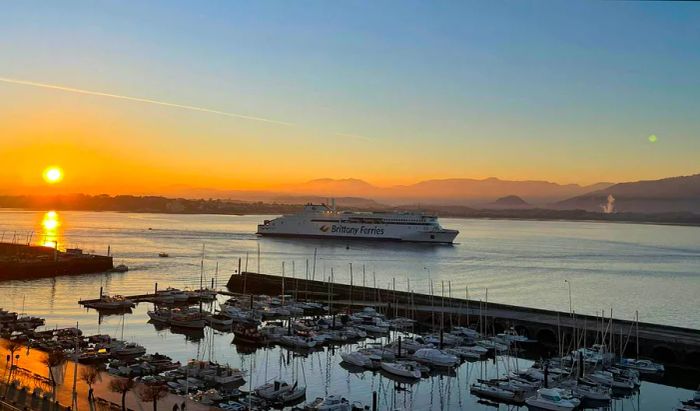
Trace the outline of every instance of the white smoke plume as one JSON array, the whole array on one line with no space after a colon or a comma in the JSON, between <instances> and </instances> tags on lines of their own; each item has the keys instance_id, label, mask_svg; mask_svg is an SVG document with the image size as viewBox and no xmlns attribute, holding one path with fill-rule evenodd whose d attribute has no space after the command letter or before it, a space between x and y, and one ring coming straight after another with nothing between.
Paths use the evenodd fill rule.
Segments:
<instances>
[{"instance_id":1,"label":"white smoke plume","mask_svg":"<svg viewBox=\"0 0 700 411\"><path fill-rule=\"evenodd\" d=\"M614 212L615 204L615 199L612 194L609 194L607 198L607 203L602 205L601 206L602 209L604 214L610 214Z\"/></svg>"}]
</instances>

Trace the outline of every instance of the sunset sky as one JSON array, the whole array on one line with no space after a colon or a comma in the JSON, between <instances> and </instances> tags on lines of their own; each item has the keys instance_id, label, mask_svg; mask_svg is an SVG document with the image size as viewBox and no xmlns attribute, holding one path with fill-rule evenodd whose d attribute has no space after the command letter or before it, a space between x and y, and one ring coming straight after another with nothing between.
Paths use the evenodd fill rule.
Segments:
<instances>
[{"instance_id":1,"label":"sunset sky","mask_svg":"<svg viewBox=\"0 0 700 411\"><path fill-rule=\"evenodd\" d=\"M47 166L58 165L66 172L59 190L74 192L142 193L177 184L230 189L265 189L321 177L363 179L378 185L404 184L431 178L468 177L472 178L537 179L568 183L649 179L700 173L700 3L501 1L464 2L358 1L162 2L76 1L56 2L0 2L0 194L49 190L41 177Z\"/></svg>"}]
</instances>

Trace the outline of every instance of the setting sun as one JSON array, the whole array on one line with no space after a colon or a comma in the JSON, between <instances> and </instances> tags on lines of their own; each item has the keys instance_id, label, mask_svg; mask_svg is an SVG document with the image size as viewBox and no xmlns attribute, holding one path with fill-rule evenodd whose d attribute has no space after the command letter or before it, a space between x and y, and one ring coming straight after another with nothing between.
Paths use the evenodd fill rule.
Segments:
<instances>
[{"instance_id":1,"label":"setting sun","mask_svg":"<svg viewBox=\"0 0 700 411\"><path fill-rule=\"evenodd\" d=\"M60 167L48 167L44 172L43 177L44 175L44 179L47 183L52 184L57 183L61 181L63 177L63 173Z\"/></svg>"}]
</instances>

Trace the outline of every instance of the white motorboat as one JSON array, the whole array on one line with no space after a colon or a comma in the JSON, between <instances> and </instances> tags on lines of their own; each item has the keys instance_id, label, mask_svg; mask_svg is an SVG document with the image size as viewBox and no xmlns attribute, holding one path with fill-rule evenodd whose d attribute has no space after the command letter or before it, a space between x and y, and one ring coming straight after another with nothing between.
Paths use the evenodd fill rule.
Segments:
<instances>
[{"instance_id":1,"label":"white motorboat","mask_svg":"<svg viewBox=\"0 0 700 411\"><path fill-rule=\"evenodd\" d=\"M306 395L306 386L299 386L295 383L292 389L279 395L277 401L283 404L291 403L299 400Z\"/></svg>"},{"instance_id":2,"label":"white motorboat","mask_svg":"<svg viewBox=\"0 0 700 411\"><path fill-rule=\"evenodd\" d=\"M332 343L341 343L339 344L345 343L349 340L348 336L341 331L332 330L325 333L324 333L326 337L325 340Z\"/></svg>"},{"instance_id":3,"label":"white motorboat","mask_svg":"<svg viewBox=\"0 0 700 411\"><path fill-rule=\"evenodd\" d=\"M607 365L612 363L615 357L615 355L607 350L607 346L600 344L595 344L589 348L580 348L572 352L572 358L577 360L581 354L584 359L584 361L590 364L601 365Z\"/></svg>"},{"instance_id":4,"label":"white motorboat","mask_svg":"<svg viewBox=\"0 0 700 411\"><path fill-rule=\"evenodd\" d=\"M514 377L524 378L528 380L544 382L545 378L545 375L542 369L531 367L530 368L517 371L510 374ZM561 378L561 375L555 372L549 372L547 376L547 381L548 385L552 385Z\"/></svg>"},{"instance_id":5,"label":"white motorboat","mask_svg":"<svg viewBox=\"0 0 700 411\"><path fill-rule=\"evenodd\" d=\"M491 340L477 340L476 344L489 350L490 351L500 352L504 352L508 351L509 347L510 346Z\"/></svg>"},{"instance_id":6,"label":"white motorboat","mask_svg":"<svg viewBox=\"0 0 700 411\"><path fill-rule=\"evenodd\" d=\"M353 407L348 400L342 397L334 395L330 395L324 398L319 397L314 401L306 406L305 409L311 410L322 411L351 411Z\"/></svg>"},{"instance_id":7,"label":"white motorboat","mask_svg":"<svg viewBox=\"0 0 700 411\"><path fill-rule=\"evenodd\" d=\"M519 335L517 333L513 328L509 328L511 329L506 330L502 333L496 334L496 340L504 344L510 345L514 343L518 343L522 344L529 343L533 343L537 340L531 340L525 336Z\"/></svg>"},{"instance_id":8,"label":"white motorboat","mask_svg":"<svg viewBox=\"0 0 700 411\"><path fill-rule=\"evenodd\" d=\"M388 326L384 326L372 324L357 324L354 326L368 333L375 334L388 334L390 330Z\"/></svg>"},{"instance_id":9,"label":"white motorboat","mask_svg":"<svg viewBox=\"0 0 700 411\"><path fill-rule=\"evenodd\" d=\"M635 388L634 382L628 379L616 378L611 372L607 371L597 371L590 374L588 378L604 386L610 387L614 389L622 389L631 390Z\"/></svg>"},{"instance_id":10,"label":"white motorboat","mask_svg":"<svg viewBox=\"0 0 700 411\"><path fill-rule=\"evenodd\" d=\"M157 309L152 311L148 311L147 314L153 321L161 323L169 323L171 314L170 315L170 310L160 308L162 309Z\"/></svg>"},{"instance_id":11,"label":"white motorboat","mask_svg":"<svg viewBox=\"0 0 700 411\"><path fill-rule=\"evenodd\" d=\"M419 379L422 374L418 366L414 362L410 361L400 361L396 362L381 362L381 369L387 372L401 377L415 379Z\"/></svg>"},{"instance_id":12,"label":"white motorboat","mask_svg":"<svg viewBox=\"0 0 700 411\"><path fill-rule=\"evenodd\" d=\"M294 335L282 335L279 339L279 344L280 344L296 348L308 349L312 348L316 346L317 342L311 338Z\"/></svg>"},{"instance_id":13,"label":"white motorboat","mask_svg":"<svg viewBox=\"0 0 700 411\"><path fill-rule=\"evenodd\" d=\"M414 352L420 349L427 348L433 348L433 345L425 344L422 339L419 341L415 339L411 338L403 338L400 343L401 349L401 355L409 354ZM396 340L386 346L398 355L399 341Z\"/></svg>"},{"instance_id":14,"label":"white motorboat","mask_svg":"<svg viewBox=\"0 0 700 411\"><path fill-rule=\"evenodd\" d=\"M611 389L608 387L585 383L580 380L578 381L568 380L571 382L564 382L559 385L562 387L570 389L574 394L586 399L599 402L607 402L611 400Z\"/></svg>"},{"instance_id":15,"label":"white motorboat","mask_svg":"<svg viewBox=\"0 0 700 411\"><path fill-rule=\"evenodd\" d=\"M636 370L629 368L608 367L607 370L611 372L614 377L622 379L627 379L633 382L635 386L640 386L640 379L639 377L640 373Z\"/></svg>"},{"instance_id":16,"label":"white motorboat","mask_svg":"<svg viewBox=\"0 0 700 411\"><path fill-rule=\"evenodd\" d=\"M266 325L260 328L260 333L266 341L273 343L281 343L281 337L286 335L287 329L283 327L275 325Z\"/></svg>"},{"instance_id":17,"label":"white motorboat","mask_svg":"<svg viewBox=\"0 0 700 411\"><path fill-rule=\"evenodd\" d=\"M418 350L413 354L413 358L417 361L431 366L442 367L454 367L459 363L459 359L454 355L432 348L424 348Z\"/></svg>"},{"instance_id":18,"label":"white motorboat","mask_svg":"<svg viewBox=\"0 0 700 411\"><path fill-rule=\"evenodd\" d=\"M347 363L359 367L365 367L370 364L370 356L366 354L355 351L357 352L340 353L342 360Z\"/></svg>"},{"instance_id":19,"label":"white motorboat","mask_svg":"<svg viewBox=\"0 0 700 411\"><path fill-rule=\"evenodd\" d=\"M450 334L457 336L474 340L481 337L480 333L473 329L466 327L462 327L458 326L451 329Z\"/></svg>"},{"instance_id":20,"label":"white motorboat","mask_svg":"<svg viewBox=\"0 0 700 411\"><path fill-rule=\"evenodd\" d=\"M642 359L638 360L634 359L629 359L625 358L620 361L617 365L625 368L632 369L644 374L662 374L666 371L662 364L656 363L650 360Z\"/></svg>"},{"instance_id":21,"label":"white motorboat","mask_svg":"<svg viewBox=\"0 0 700 411\"><path fill-rule=\"evenodd\" d=\"M362 339L367 337L367 333L365 331L358 329L354 327L349 327L341 331L341 335L342 334L346 336L348 340Z\"/></svg>"},{"instance_id":22,"label":"white motorboat","mask_svg":"<svg viewBox=\"0 0 700 411\"><path fill-rule=\"evenodd\" d=\"M510 389L503 388L498 385L481 383L473 383L470 387L470 393L474 394L478 396L501 401L518 403L522 403L523 399L523 392Z\"/></svg>"},{"instance_id":23,"label":"white motorboat","mask_svg":"<svg viewBox=\"0 0 700 411\"><path fill-rule=\"evenodd\" d=\"M221 313L216 313L208 316L207 321L211 327L231 327L233 323L233 318L230 317Z\"/></svg>"},{"instance_id":24,"label":"white motorboat","mask_svg":"<svg viewBox=\"0 0 700 411\"><path fill-rule=\"evenodd\" d=\"M536 395L528 398L525 401L529 409L530 408L557 411L570 411L576 408L580 403L578 402L562 398L560 390L549 388L542 388L538 390Z\"/></svg>"},{"instance_id":25,"label":"white motorboat","mask_svg":"<svg viewBox=\"0 0 700 411\"><path fill-rule=\"evenodd\" d=\"M287 382L283 381L273 381L273 382L265 384L254 389L255 394L264 399L274 401L281 395L292 391L292 387Z\"/></svg>"},{"instance_id":26,"label":"white motorboat","mask_svg":"<svg viewBox=\"0 0 700 411\"><path fill-rule=\"evenodd\" d=\"M228 366L221 365L213 362L193 360L179 370L190 376L195 377L203 381L220 385L225 385L238 382L244 380L244 371Z\"/></svg>"},{"instance_id":27,"label":"white motorboat","mask_svg":"<svg viewBox=\"0 0 700 411\"><path fill-rule=\"evenodd\" d=\"M480 353L483 357L483 355L487 355L489 351L490 350L486 348L478 345L475 345L471 346L467 346L468 349L475 352Z\"/></svg>"},{"instance_id":28,"label":"white motorboat","mask_svg":"<svg viewBox=\"0 0 700 411\"><path fill-rule=\"evenodd\" d=\"M146 354L146 348L138 344L134 343L126 343L122 341L115 341L109 346L109 351L112 355L124 357L140 356Z\"/></svg>"},{"instance_id":29,"label":"white motorboat","mask_svg":"<svg viewBox=\"0 0 700 411\"><path fill-rule=\"evenodd\" d=\"M205 316L201 313L197 311L181 310L172 310L171 315L169 320L169 324L174 327L193 329L203 329L206 325L206 320Z\"/></svg>"},{"instance_id":30,"label":"white motorboat","mask_svg":"<svg viewBox=\"0 0 700 411\"><path fill-rule=\"evenodd\" d=\"M415 325L416 321L408 318L402 317L398 317L390 320L388 322L391 328L395 330L404 330L409 329Z\"/></svg>"},{"instance_id":31,"label":"white motorboat","mask_svg":"<svg viewBox=\"0 0 700 411\"><path fill-rule=\"evenodd\" d=\"M202 288L200 289L194 290L190 292L190 296L191 295L196 298L207 301L212 301L216 299L218 294L217 290L206 288Z\"/></svg>"},{"instance_id":32,"label":"white motorboat","mask_svg":"<svg viewBox=\"0 0 700 411\"><path fill-rule=\"evenodd\" d=\"M349 364L364 368L375 369L379 368L381 361L381 357L365 353L358 351L354 351L356 352L342 353L340 355L342 360Z\"/></svg>"},{"instance_id":33,"label":"white motorboat","mask_svg":"<svg viewBox=\"0 0 700 411\"><path fill-rule=\"evenodd\" d=\"M188 301L189 297L186 293L178 289L169 287L164 290L160 290L156 292L156 300L160 302L167 303L182 303Z\"/></svg>"},{"instance_id":34,"label":"white motorboat","mask_svg":"<svg viewBox=\"0 0 700 411\"><path fill-rule=\"evenodd\" d=\"M79 303L87 307L96 309L101 310L124 310L135 307L135 303L131 300L124 297L120 295L116 295L112 296L102 295L99 300L95 301L80 301Z\"/></svg>"},{"instance_id":35,"label":"white motorboat","mask_svg":"<svg viewBox=\"0 0 700 411\"><path fill-rule=\"evenodd\" d=\"M470 349L470 347L456 347L452 348L448 348L444 350L445 352L456 356L463 359L472 360L477 360L483 357L481 353Z\"/></svg>"},{"instance_id":36,"label":"white motorboat","mask_svg":"<svg viewBox=\"0 0 700 411\"><path fill-rule=\"evenodd\" d=\"M375 356L383 361L387 361L392 362L396 360L396 356L394 351L385 348L369 347L358 350L360 352L368 355Z\"/></svg>"},{"instance_id":37,"label":"white motorboat","mask_svg":"<svg viewBox=\"0 0 700 411\"><path fill-rule=\"evenodd\" d=\"M456 346L462 344L465 340L461 337L446 333L443 333L442 340L442 346ZM436 347L440 347L441 339L439 334L435 335L429 335L423 338L424 342L428 344L432 345Z\"/></svg>"}]
</instances>

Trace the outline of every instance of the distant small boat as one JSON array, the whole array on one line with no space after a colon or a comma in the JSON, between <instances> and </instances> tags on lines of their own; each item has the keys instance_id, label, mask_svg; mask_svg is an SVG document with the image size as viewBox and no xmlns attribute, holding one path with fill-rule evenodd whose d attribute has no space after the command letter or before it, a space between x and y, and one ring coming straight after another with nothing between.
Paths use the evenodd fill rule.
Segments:
<instances>
[{"instance_id":1,"label":"distant small boat","mask_svg":"<svg viewBox=\"0 0 700 411\"><path fill-rule=\"evenodd\" d=\"M112 272L117 272L119 273L126 272L129 270L127 266L123 264L120 264L109 270L107 271Z\"/></svg>"},{"instance_id":2,"label":"distant small boat","mask_svg":"<svg viewBox=\"0 0 700 411\"><path fill-rule=\"evenodd\" d=\"M166 258L169 257L169 254L164 252L160 252L159 254L158 252L158 256L162 258Z\"/></svg>"}]
</instances>

